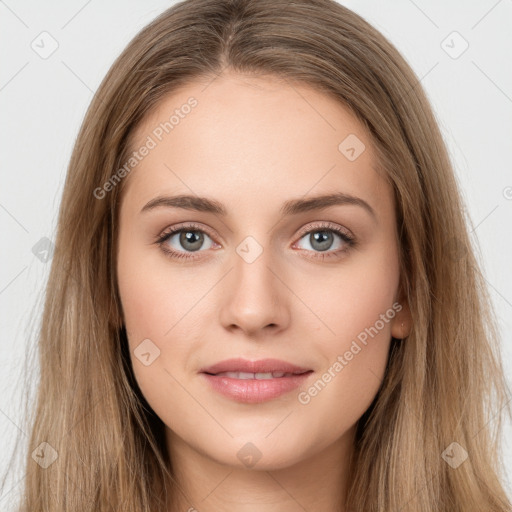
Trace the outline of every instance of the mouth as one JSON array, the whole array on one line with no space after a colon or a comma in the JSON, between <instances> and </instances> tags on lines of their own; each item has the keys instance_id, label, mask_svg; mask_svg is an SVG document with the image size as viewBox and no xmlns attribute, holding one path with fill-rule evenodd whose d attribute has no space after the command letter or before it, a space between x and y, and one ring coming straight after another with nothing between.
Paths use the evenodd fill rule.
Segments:
<instances>
[{"instance_id":1,"label":"mouth","mask_svg":"<svg viewBox=\"0 0 512 512\"><path fill-rule=\"evenodd\" d=\"M209 387L209 389L214 391L223 397L236 402L248 404L256 404L273 400L279 397L286 398L286 395L300 387L305 385L311 375L314 373L312 369L299 372L285 372L281 371L267 372L243 372L229 371L216 373L204 372L200 373L201 377L205 380Z\"/></svg>"},{"instance_id":2,"label":"mouth","mask_svg":"<svg viewBox=\"0 0 512 512\"><path fill-rule=\"evenodd\" d=\"M305 373L313 369L304 367L282 360L269 358L253 361L240 357L224 360L199 370L200 373L206 373L212 375L220 375L225 374L233 378L248 379L254 378L259 379L281 378L287 376Z\"/></svg>"},{"instance_id":3,"label":"mouth","mask_svg":"<svg viewBox=\"0 0 512 512\"><path fill-rule=\"evenodd\" d=\"M250 372L243 372L229 371L217 373L201 372L211 376L224 377L241 380L248 380L252 379L259 380L267 380L271 379L292 377L294 376L301 375L312 372L312 370L307 370L299 372L285 372L281 371L269 372L258 372L254 373Z\"/></svg>"}]
</instances>

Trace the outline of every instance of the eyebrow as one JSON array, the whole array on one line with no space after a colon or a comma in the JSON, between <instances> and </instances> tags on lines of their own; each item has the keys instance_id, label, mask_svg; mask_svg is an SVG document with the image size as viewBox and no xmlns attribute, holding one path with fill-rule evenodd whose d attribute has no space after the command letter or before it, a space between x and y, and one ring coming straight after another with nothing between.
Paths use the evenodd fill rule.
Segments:
<instances>
[{"instance_id":1,"label":"eyebrow","mask_svg":"<svg viewBox=\"0 0 512 512\"><path fill-rule=\"evenodd\" d=\"M364 199L344 193L339 192L330 194L311 197L307 199L301 198L286 201L281 208L281 214L284 216L296 215L305 212L341 205L354 205L362 207L365 210L377 221L377 216L375 210ZM151 200L142 208L141 213L149 211L159 207L178 208L227 216L227 209L219 202L210 198L190 195L178 195L176 196L160 196Z\"/></svg>"}]
</instances>

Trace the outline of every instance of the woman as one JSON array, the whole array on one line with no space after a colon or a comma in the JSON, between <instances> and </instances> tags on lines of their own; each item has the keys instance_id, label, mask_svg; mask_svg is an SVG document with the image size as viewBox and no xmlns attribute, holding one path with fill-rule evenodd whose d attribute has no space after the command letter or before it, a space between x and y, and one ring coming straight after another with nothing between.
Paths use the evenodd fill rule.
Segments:
<instances>
[{"instance_id":1,"label":"woman","mask_svg":"<svg viewBox=\"0 0 512 512\"><path fill-rule=\"evenodd\" d=\"M188 0L167 10L135 37L109 71L90 106L71 159L60 210L58 230L40 337L41 381L28 458L26 485L20 510L113 510L416 511L512 510L500 480L498 410L505 411L506 394L490 303L471 245L451 164L431 109L416 76L394 47L362 18L333 1Z\"/></svg>"}]
</instances>

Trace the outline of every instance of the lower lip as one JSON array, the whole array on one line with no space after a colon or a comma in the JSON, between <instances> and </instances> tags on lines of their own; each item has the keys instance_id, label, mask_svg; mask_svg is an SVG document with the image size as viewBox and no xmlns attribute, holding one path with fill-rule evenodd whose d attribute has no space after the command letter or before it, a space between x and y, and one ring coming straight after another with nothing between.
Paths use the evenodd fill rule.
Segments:
<instances>
[{"instance_id":1,"label":"lower lip","mask_svg":"<svg viewBox=\"0 0 512 512\"><path fill-rule=\"evenodd\" d=\"M259 403L271 400L291 391L302 385L305 381L313 372L310 371L302 374L286 377L267 379L239 379L202 373L214 390L227 397L239 402L248 403Z\"/></svg>"}]
</instances>

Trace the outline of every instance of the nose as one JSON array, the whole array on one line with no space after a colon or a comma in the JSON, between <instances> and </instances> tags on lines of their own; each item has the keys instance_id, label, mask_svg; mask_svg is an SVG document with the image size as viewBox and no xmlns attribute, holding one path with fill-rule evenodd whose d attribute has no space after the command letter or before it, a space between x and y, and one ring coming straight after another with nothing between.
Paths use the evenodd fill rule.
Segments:
<instances>
[{"instance_id":1,"label":"nose","mask_svg":"<svg viewBox=\"0 0 512 512\"><path fill-rule=\"evenodd\" d=\"M236 253L232 256L234 268L226 279L220 311L220 321L224 328L230 331L240 330L248 336L253 337L272 332L276 333L286 328L289 324L290 316L288 304L289 292L277 276L279 272L268 251L264 250L252 263Z\"/></svg>"}]
</instances>

